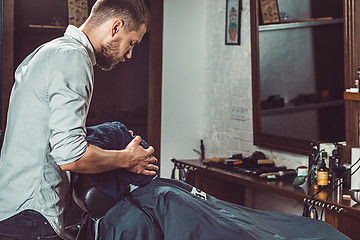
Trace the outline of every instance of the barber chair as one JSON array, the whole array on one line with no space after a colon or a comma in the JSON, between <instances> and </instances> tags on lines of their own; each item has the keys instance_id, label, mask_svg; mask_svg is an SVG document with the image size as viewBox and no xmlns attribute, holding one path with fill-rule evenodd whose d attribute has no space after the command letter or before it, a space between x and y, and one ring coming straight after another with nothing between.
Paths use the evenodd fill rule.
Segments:
<instances>
[{"instance_id":1,"label":"barber chair","mask_svg":"<svg viewBox=\"0 0 360 240\"><path fill-rule=\"evenodd\" d=\"M102 191L98 190L87 175L83 175L74 181L73 186L73 191L72 195L74 200L79 207L84 211L89 214L92 218L97 219L105 215L108 210L116 204L116 200L113 199L102 192Z\"/></svg>"},{"instance_id":2,"label":"barber chair","mask_svg":"<svg viewBox=\"0 0 360 240\"><path fill-rule=\"evenodd\" d=\"M78 223L70 225L65 228L65 234L66 240L90 240L95 238L94 234L95 230L95 225L93 220L95 220L105 215L108 210L116 204L116 201L99 190L95 187L90 178L86 174L82 174L76 178L72 184L72 200L83 212L82 216ZM71 205L68 210L72 211L74 210Z\"/></svg>"}]
</instances>

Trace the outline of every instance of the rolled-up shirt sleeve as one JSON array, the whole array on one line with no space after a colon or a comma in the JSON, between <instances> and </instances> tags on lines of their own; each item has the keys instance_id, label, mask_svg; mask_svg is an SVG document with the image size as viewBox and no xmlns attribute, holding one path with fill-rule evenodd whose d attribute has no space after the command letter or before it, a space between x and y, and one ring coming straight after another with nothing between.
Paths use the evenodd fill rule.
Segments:
<instances>
[{"instance_id":1,"label":"rolled-up shirt sleeve","mask_svg":"<svg viewBox=\"0 0 360 240\"><path fill-rule=\"evenodd\" d=\"M54 62L54 71L50 77L48 89L50 114L49 118L50 140L51 155L58 165L74 162L83 156L88 149L88 145L85 139L86 135L85 123L92 95L93 83L93 68L90 60L87 55L78 50L73 51L60 49L57 53L59 55ZM62 67L56 67L59 63Z\"/></svg>"}]
</instances>

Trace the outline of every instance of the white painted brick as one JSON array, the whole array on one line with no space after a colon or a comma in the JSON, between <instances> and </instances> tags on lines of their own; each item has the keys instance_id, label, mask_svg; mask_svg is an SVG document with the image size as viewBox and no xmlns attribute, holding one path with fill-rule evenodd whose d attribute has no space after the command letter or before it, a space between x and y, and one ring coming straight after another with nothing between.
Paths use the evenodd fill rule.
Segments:
<instances>
[{"instance_id":1,"label":"white painted brick","mask_svg":"<svg viewBox=\"0 0 360 240\"><path fill-rule=\"evenodd\" d=\"M229 129L242 130L244 130L243 123L244 125L244 121L242 121L234 119L229 119Z\"/></svg>"},{"instance_id":2,"label":"white painted brick","mask_svg":"<svg viewBox=\"0 0 360 240\"><path fill-rule=\"evenodd\" d=\"M242 153L246 156L250 155L257 150L262 151L269 157L274 159L277 165L296 166L307 163L307 157L299 155L278 152L267 149L263 149L253 145L252 101L251 62L251 51L250 18L249 0L242 1L243 7L241 22L241 46L233 46L225 45L224 41L225 31L225 5L226 1L212 0L207 0L207 14L206 45L206 83L204 87L205 100L203 114L203 133L206 150L206 157L230 156L236 153ZM237 120L231 119L230 111L232 107L240 107L246 109L246 116L245 120Z\"/></svg>"},{"instance_id":3,"label":"white painted brick","mask_svg":"<svg viewBox=\"0 0 360 240\"><path fill-rule=\"evenodd\" d=\"M253 130L253 125L251 120L249 121L243 121L241 125L241 129L244 131L247 131L252 132Z\"/></svg>"},{"instance_id":4,"label":"white painted brick","mask_svg":"<svg viewBox=\"0 0 360 240\"><path fill-rule=\"evenodd\" d=\"M234 150L237 151L238 151L238 150L240 147L240 142L241 144L240 140L236 139L231 139L229 142L229 148L234 151Z\"/></svg>"},{"instance_id":5,"label":"white painted brick","mask_svg":"<svg viewBox=\"0 0 360 240\"><path fill-rule=\"evenodd\" d=\"M248 107L248 108L252 107L252 99L250 98L241 98L240 106L245 108Z\"/></svg>"},{"instance_id":6,"label":"white painted brick","mask_svg":"<svg viewBox=\"0 0 360 240\"><path fill-rule=\"evenodd\" d=\"M236 139L245 141L250 142L252 141L250 133L246 131L238 130L234 130L231 135L232 135L233 138Z\"/></svg>"}]
</instances>

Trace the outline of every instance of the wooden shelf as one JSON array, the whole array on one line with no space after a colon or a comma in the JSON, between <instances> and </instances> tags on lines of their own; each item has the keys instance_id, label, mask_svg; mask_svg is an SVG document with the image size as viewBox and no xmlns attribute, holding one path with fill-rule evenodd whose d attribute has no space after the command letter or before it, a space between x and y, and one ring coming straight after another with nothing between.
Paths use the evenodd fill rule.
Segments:
<instances>
[{"instance_id":1,"label":"wooden shelf","mask_svg":"<svg viewBox=\"0 0 360 240\"><path fill-rule=\"evenodd\" d=\"M360 93L344 92L344 98L345 100L349 100L360 101Z\"/></svg>"},{"instance_id":2,"label":"wooden shelf","mask_svg":"<svg viewBox=\"0 0 360 240\"><path fill-rule=\"evenodd\" d=\"M344 105L344 100L336 100L334 101L328 101L316 103L310 103L302 105L297 106L293 105L286 105L285 107L281 108L276 108L263 110L261 111L262 115L263 116L288 113L303 111L313 110L321 108L332 107Z\"/></svg>"},{"instance_id":3,"label":"wooden shelf","mask_svg":"<svg viewBox=\"0 0 360 240\"><path fill-rule=\"evenodd\" d=\"M68 26L60 26L42 25L30 25L27 27L15 27L14 32L17 33L23 34L24 33L31 33L29 34L38 33L63 33L67 27Z\"/></svg>"},{"instance_id":4,"label":"wooden shelf","mask_svg":"<svg viewBox=\"0 0 360 240\"><path fill-rule=\"evenodd\" d=\"M300 28L318 26L324 25L335 24L343 23L343 19L342 18L338 18L332 19L325 18L323 19L311 19L300 21L286 22L274 24L262 25L259 26L259 32L266 31L280 30L285 29Z\"/></svg>"}]
</instances>

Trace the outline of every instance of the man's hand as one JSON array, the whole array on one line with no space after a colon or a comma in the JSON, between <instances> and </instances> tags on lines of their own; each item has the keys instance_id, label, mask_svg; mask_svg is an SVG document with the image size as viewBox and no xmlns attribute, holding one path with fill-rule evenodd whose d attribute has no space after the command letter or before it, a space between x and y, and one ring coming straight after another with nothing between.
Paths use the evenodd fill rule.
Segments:
<instances>
[{"instance_id":1,"label":"man's hand","mask_svg":"<svg viewBox=\"0 0 360 240\"><path fill-rule=\"evenodd\" d=\"M133 172L140 174L149 175L155 175L157 170L160 169L155 164L157 163L157 159L152 155L154 152L154 148L150 146L148 149L144 149L140 144L141 140L141 136L136 136L127 146L124 150L128 150L131 154L130 153L131 157L129 160L129 166L125 168Z\"/></svg>"}]
</instances>

